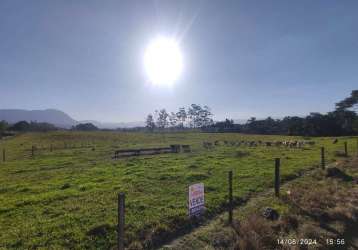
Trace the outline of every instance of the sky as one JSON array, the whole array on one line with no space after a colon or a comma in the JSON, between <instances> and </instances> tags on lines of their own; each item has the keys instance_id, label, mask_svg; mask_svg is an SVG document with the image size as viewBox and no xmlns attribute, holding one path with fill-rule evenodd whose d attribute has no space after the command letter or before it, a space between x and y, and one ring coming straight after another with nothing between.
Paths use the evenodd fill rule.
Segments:
<instances>
[{"instance_id":1,"label":"sky","mask_svg":"<svg viewBox=\"0 0 358 250\"><path fill-rule=\"evenodd\" d=\"M327 112L334 109L334 104L348 96L353 89L358 89L358 0L302 0L298 1L284 0L235 0L231 1L207 0L186 1L160 0L129 1L93 0L0 0L0 109L45 109L52 108L62 110L77 120L96 120L107 122L143 121L148 113L161 108L173 111L193 103L209 106L214 114L214 120L220 120L225 118L244 119L251 117L282 117L288 115L305 115L311 112ZM183 57L183 70L178 80L170 87L151 84L144 70L143 61L145 50L151 40L158 35L177 38Z\"/></svg>"}]
</instances>

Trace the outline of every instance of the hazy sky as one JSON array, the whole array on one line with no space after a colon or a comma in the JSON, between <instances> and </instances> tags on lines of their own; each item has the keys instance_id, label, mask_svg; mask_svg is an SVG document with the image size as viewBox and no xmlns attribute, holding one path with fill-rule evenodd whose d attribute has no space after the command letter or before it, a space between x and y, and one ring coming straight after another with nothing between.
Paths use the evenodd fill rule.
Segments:
<instances>
[{"instance_id":1,"label":"hazy sky","mask_svg":"<svg viewBox=\"0 0 358 250\"><path fill-rule=\"evenodd\" d=\"M312 111L325 112L334 109L334 103L349 95L351 90L358 88L358 1L354 0L274 0L194 1L154 0L132 1L82 0L0 0L0 108L46 109L53 108L63 110L77 120L92 119L104 121L141 121L151 111L163 107L170 111L195 103L209 105L215 114L215 119L257 117L293 115L303 115ZM176 36L179 40L184 59L184 71L179 79L172 88L153 86L149 83L143 67L143 54L148 43L157 35Z\"/></svg>"}]
</instances>

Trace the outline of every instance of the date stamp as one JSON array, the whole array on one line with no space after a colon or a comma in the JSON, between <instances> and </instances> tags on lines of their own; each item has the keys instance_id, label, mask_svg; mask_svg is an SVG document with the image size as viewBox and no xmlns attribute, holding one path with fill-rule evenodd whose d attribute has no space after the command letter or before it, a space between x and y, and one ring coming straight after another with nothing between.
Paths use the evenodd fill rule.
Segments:
<instances>
[{"instance_id":1,"label":"date stamp","mask_svg":"<svg viewBox=\"0 0 358 250\"><path fill-rule=\"evenodd\" d=\"M277 239L278 246L279 245L317 245L317 241L316 239L304 238L283 238L281 239Z\"/></svg>"},{"instance_id":2,"label":"date stamp","mask_svg":"<svg viewBox=\"0 0 358 250\"><path fill-rule=\"evenodd\" d=\"M280 245L317 245L318 241L317 239L305 238L281 238L277 239L277 244ZM334 245L338 246L342 246L345 245L345 239L341 238L326 238L324 242L320 242L322 243L333 246Z\"/></svg>"}]
</instances>

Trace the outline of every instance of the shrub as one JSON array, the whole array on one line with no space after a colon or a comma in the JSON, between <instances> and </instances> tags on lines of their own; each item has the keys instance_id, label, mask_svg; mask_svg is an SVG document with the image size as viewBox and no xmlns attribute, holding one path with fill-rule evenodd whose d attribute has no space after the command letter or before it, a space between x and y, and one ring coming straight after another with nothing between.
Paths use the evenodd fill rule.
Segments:
<instances>
[{"instance_id":1,"label":"shrub","mask_svg":"<svg viewBox=\"0 0 358 250\"><path fill-rule=\"evenodd\" d=\"M72 130L83 131L96 131L99 129L96 126L91 123L83 123L82 125L82 123L77 125L73 127L72 126Z\"/></svg>"},{"instance_id":2,"label":"shrub","mask_svg":"<svg viewBox=\"0 0 358 250\"><path fill-rule=\"evenodd\" d=\"M239 232L239 239L237 245L237 249L274 249L277 247L276 243L277 238L275 235L270 223L259 215L254 214L249 217L239 225L234 225L235 229Z\"/></svg>"}]
</instances>

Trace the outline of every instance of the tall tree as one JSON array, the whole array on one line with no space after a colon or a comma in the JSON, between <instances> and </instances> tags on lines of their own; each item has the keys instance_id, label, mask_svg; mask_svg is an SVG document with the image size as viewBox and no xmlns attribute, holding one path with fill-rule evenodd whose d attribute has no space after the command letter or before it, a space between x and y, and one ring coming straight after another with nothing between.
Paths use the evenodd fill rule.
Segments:
<instances>
[{"instance_id":1,"label":"tall tree","mask_svg":"<svg viewBox=\"0 0 358 250\"><path fill-rule=\"evenodd\" d=\"M154 119L152 114L148 114L147 118L146 119L146 127L151 131L153 131L155 127L155 124Z\"/></svg>"},{"instance_id":2,"label":"tall tree","mask_svg":"<svg viewBox=\"0 0 358 250\"><path fill-rule=\"evenodd\" d=\"M169 116L166 110L167 109L162 109L158 112L157 123L157 127L162 129L167 127L168 125L168 116Z\"/></svg>"},{"instance_id":3,"label":"tall tree","mask_svg":"<svg viewBox=\"0 0 358 250\"><path fill-rule=\"evenodd\" d=\"M176 127L178 120L178 119L175 113L173 112L172 111L169 115L169 125L172 127Z\"/></svg>"},{"instance_id":4,"label":"tall tree","mask_svg":"<svg viewBox=\"0 0 358 250\"><path fill-rule=\"evenodd\" d=\"M199 112L199 114L201 122L201 127L206 127L212 125L213 123L212 115L213 115L210 108L208 106L204 106Z\"/></svg>"},{"instance_id":5,"label":"tall tree","mask_svg":"<svg viewBox=\"0 0 358 250\"><path fill-rule=\"evenodd\" d=\"M184 107L182 107L182 109L181 107L177 113L176 112L177 119L179 122L179 126L182 128L184 128L184 125L186 121L187 117L187 113Z\"/></svg>"},{"instance_id":6,"label":"tall tree","mask_svg":"<svg viewBox=\"0 0 358 250\"><path fill-rule=\"evenodd\" d=\"M210 108L208 106L204 106L203 108L199 105L196 104L192 104L188 109L188 116L190 120L191 127L197 128L209 126L212 124L213 124L212 115Z\"/></svg>"},{"instance_id":7,"label":"tall tree","mask_svg":"<svg viewBox=\"0 0 358 250\"><path fill-rule=\"evenodd\" d=\"M190 127L196 128L201 127L200 113L202 109L200 105L194 104L190 104L192 105L188 108L188 112L187 112L190 122Z\"/></svg>"}]
</instances>

